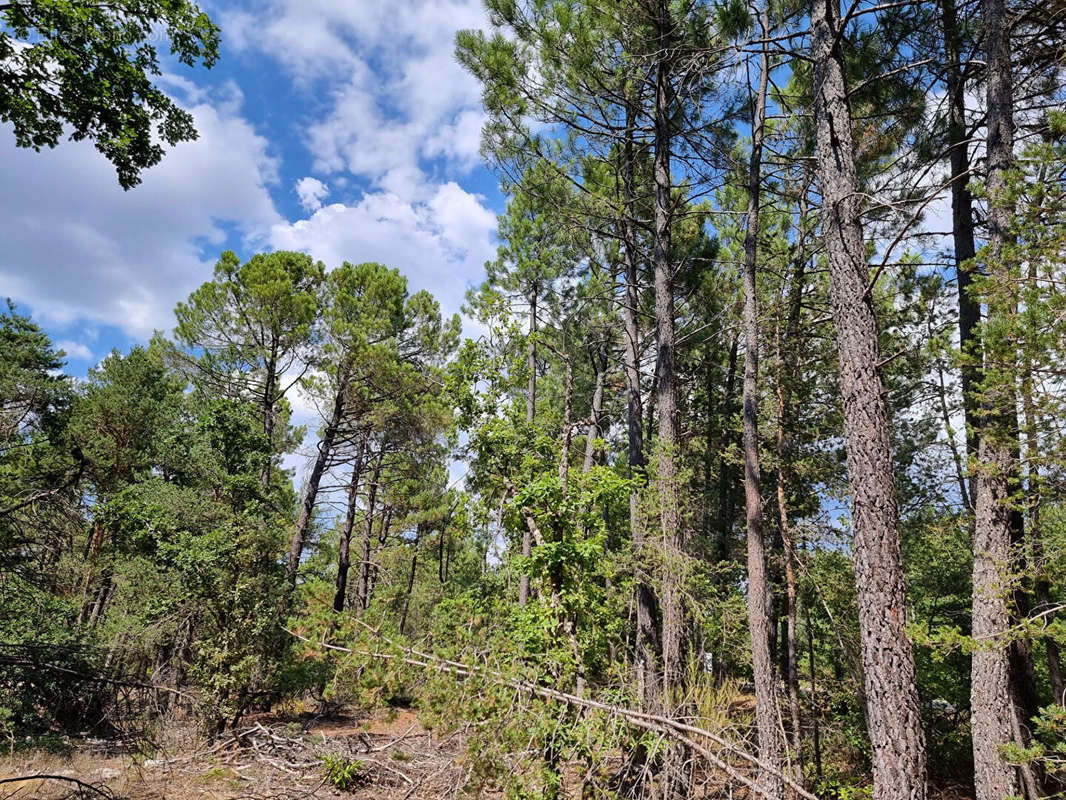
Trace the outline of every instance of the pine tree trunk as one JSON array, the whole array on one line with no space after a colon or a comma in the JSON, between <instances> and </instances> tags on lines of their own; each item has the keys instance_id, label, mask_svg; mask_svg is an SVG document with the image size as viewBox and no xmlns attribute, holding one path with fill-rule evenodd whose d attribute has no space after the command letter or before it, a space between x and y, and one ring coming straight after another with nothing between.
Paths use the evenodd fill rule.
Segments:
<instances>
[{"instance_id":1,"label":"pine tree trunk","mask_svg":"<svg viewBox=\"0 0 1066 800\"><path fill-rule=\"evenodd\" d=\"M415 538L412 547L412 552L411 565L406 586L402 608L401 616L398 630L401 635L405 633L413 587L415 579L420 544L423 532L423 525L419 524L416 530ZM443 529L440 535L443 536Z\"/></svg>"},{"instance_id":2,"label":"pine tree trunk","mask_svg":"<svg viewBox=\"0 0 1066 800\"><path fill-rule=\"evenodd\" d=\"M590 410L590 420L586 433L586 444L583 465L583 473L589 473L595 461L595 442L600 436L600 419L602 415L604 387L607 365L607 352L606 343L596 343L594 350L590 355L595 373L594 387Z\"/></svg>"},{"instance_id":3,"label":"pine tree trunk","mask_svg":"<svg viewBox=\"0 0 1066 800\"><path fill-rule=\"evenodd\" d=\"M762 763L776 770L780 770L781 748L778 732L775 671L770 648L770 598L764 537L758 431L759 385L759 334L757 298L757 263L760 215L761 163L769 64L768 55L764 47L761 59L761 69L752 122L752 140L749 167L743 278L744 294L743 321L745 344L744 360L743 407L744 477L746 512L748 597L748 620L753 663L756 703L756 719L759 757ZM765 769L760 772L760 784L770 797L780 797L783 786L779 778Z\"/></svg>"},{"instance_id":4,"label":"pine tree trunk","mask_svg":"<svg viewBox=\"0 0 1066 800\"><path fill-rule=\"evenodd\" d=\"M977 415L976 390L980 382L980 354L977 339L980 316L980 303L972 296L973 260L976 254L972 193L968 189L970 165L966 122L965 83L962 73L957 14L955 0L940 0L942 30L944 38L945 80L947 85L949 157L951 180L952 226L959 315L960 350L965 356L961 374L967 453L971 458L977 455L979 439L979 421ZM976 499L974 495L975 483L971 479L967 494L972 509Z\"/></svg>"},{"instance_id":5,"label":"pine tree trunk","mask_svg":"<svg viewBox=\"0 0 1066 800\"><path fill-rule=\"evenodd\" d=\"M798 361L796 347L802 303L803 284L807 257L803 244L805 237L803 227L807 214L804 189L800 204L800 246L794 263L786 329L787 346L782 342L780 313L775 327L777 426L777 441L778 467L776 488L778 516L785 562L786 604L786 621L785 674L788 690L794 779L802 786L804 779L797 653L797 616L796 545L793 535L788 507L788 472L791 460L791 440L787 431L791 422L792 394L783 372L786 359L793 369Z\"/></svg>"},{"instance_id":6,"label":"pine tree trunk","mask_svg":"<svg viewBox=\"0 0 1066 800\"><path fill-rule=\"evenodd\" d=\"M635 160L634 145L635 112L631 102L626 108L626 126L622 152L622 179L624 207L622 231L625 266L625 296L623 304L624 350L624 367L627 391L627 455L630 472L636 483L644 481L646 464L644 451L643 408L640 378L640 294L636 213ZM631 537L636 564L635 587L636 623L634 654L637 681L642 707L651 712L661 711L661 684L659 655L661 651L660 623L657 598L651 583L645 544L644 524L641 511L641 494L639 488L634 488L629 497L629 516Z\"/></svg>"},{"instance_id":7,"label":"pine tree trunk","mask_svg":"<svg viewBox=\"0 0 1066 800\"><path fill-rule=\"evenodd\" d=\"M987 430L981 438L976 521L973 543L973 589L972 634L979 644L972 654L971 673L971 721L975 776L976 800L1000 800L1005 796L1018 794L1016 770L1001 757L999 747L1013 740L1013 709L1009 664L1009 646L1003 640L1010 623L1005 578L1010 562L1010 528L1007 481L1002 470L1010 468L1009 446L997 446Z\"/></svg>"},{"instance_id":8,"label":"pine tree trunk","mask_svg":"<svg viewBox=\"0 0 1066 800\"><path fill-rule=\"evenodd\" d=\"M369 604L370 588L371 549L373 537L373 522L385 448L384 443L379 451L369 486L366 515L366 522L362 542L359 576L357 587L358 613L366 610Z\"/></svg>"},{"instance_id":9,"label":"pine tree trunk","mask_svg":"<svg viewBox=\"0 0 1066 800\"><path fill-rule=\"evenodd\" d=\"M350 568L350 543L357 511L358 499L363 464L368 446L368 436L364 436L360 444L360 448L354 463L350 480L347 500L346 515L338 547L338 567L335 583L336 588L333 606L335 613L343 611L347 595L347 581Z\"/></svg>"},{"instance_id":10,"label":"pine tree trunk","mask_svg":"<svg viewBox=\"0 0 1066 800\"><path fill-rule=\"evenodd\" d=\"M1042 495L1042 478L1038 464L1039 448L1037 418L1033 396L1032 362L1027 360L1022 387L1022 398L1026 435L1026 452L1028 464L1027 487L1027 501L1030 523L1030 538L1032 543L1035 595L1040 613L1049 613L1054 606L1051 590L1051 583L1047 573L1044 558L1043 530L1041 525ZM1045 636L1045 642L1048 677L1054 702L1066 707L1066 687L1063 680L1061 647L1053 637ZM1035 263L1030 263L1029 280L1035 290L1038 277Z\"/></svg>"},{"instance_id":11,"label":"pine tree trunk","mask_svg":"<svg viewBox=\"0 0 1066 800\"><path fill-rule=\"evenodd\" d=\"M654 110L654 156L653 171L655 194L653 263L657 344L656 374L656 401L658 409L658 424L656 480L662 538L663 573L662 586L662 642L663 698L668 709L671 705L671 696L681 684L683 625L681 601L681 520L676 458L679 445L677 395L675 367L676 336L671 255L671 238L673 211L671 165L671 115L673 103L669 56L672 24L668 1L657 0L656 17L660 56L656 68Z\"/></svg>"},{"instance_id":12,"label":"pine tree trunk","mask_svg":"<svg viewBox=\"0 0 1066 800\"><path fill-rule=\"evenodd\" d=\"M722 456L719 460L719 469L717 515L717 533L715 541L715 560L720 563L729 559L731 550L734 516L733 469L725 454L733 439L731 420L733 411L737 369L739 337L734 337L730 345L723 403L722 419L724 432L722 450Z\"/></svg>"},{"instance_id":13,"label":"pine tree trunk","mask_svg":"<svg viewBox=\"0 0 1066 800\"><path fill-rule=\"evenodd\" d=\"M1012 510L1010 506L1010 477L1016 470L1013 456L1016 401L1013 384L1001 381L994 386L983 386L986 417L980 436L973 549L973 588L972 633L977 642L971 661L971 714L976 800L996 800L1019 793L1018 773L1001 755L1000 746L1013 740L1015 723L1010 670L1009 644L1004 639L1010 624L1007 575L1011 564ZM1004 246L1010 241L1010 213L1005 204L1006 173L1013 163L1013 123L1009 33L1004 0L983 0L987 74L987 117L988 257L990 278L1009 277L1009 270L1001 262ZM992 324L1009 312L1010 300L989 301L988 320ZM1006 349L1010 343L985 341L986 348Z\"/></svg>"},{"instance_id":14,"label":"pine tree trunk","mask_svg":"<svg viewBox=\"0 0 1066 800\"><path fill-rule=\"evenodd\" d=\"M888 420L880 367L880 356L861 218L861 201L854 157L855 148L834 4L828 0L813 0L811 13L814 66L814 106L822 200L822 231L826 248L839 364L854 540L854 558L868 726L871 743L875 800L923 800L926 795L926 757L915 680L914 655L906 630L907 612L902 565L898 509L894 483Z\"/></svg>"},{"instance_id":15,"label":"pine tree trunk","mask_svg":"<svg viewBox=\"0 0 1066 800\"><path fill-rule=\"evenodd\" d=\"M535 419L536 397L536 344L534 336L537 331L537 302L539 289L534 282L530 295L529 338L527 358L527 367L529 372L527 394L526 422L532 425ZM520 575L518 599L519 606L524 606L528 603L530 584L529 575L524 572ZM521 548L522 558L527 559L531 556L532 542L531 534L527 528L523 533Z\"/></svg>"},{"instance_id":16,"label":"pine tree trunk","mask_svg":"<svg viewBox=\"0 0 1066 800\"><path fill-rule=\"evenodd\" d=\"M261 487L266 490L269 486L271 480L275 442L275 429L276 425L275 412L276 395L277 391L278 346L275 338L272 343L270 352L265 366L265 382L262 396L260 400L264 431L270 450L260 476Z\"/></svg>"},{"instance_id":17,"label":"pine tree trunk","mask_svg":"<svg viewBox=\"0 0 1066 800\"><path fill-rule=\"evenodd\" d=\"M818 696L816 677L816 658L813 627L809 611L809 605L806 605L805 619L807 634L809 679L810 679L811 705L812 740L815 774L816 780L821 781L823 774L821 747L820 722L820 702Z\"/></svg>"},{"instance_id":18,"label":"pine tree trunk","mask_svg":"<svg viewBox=\"0 0 1066 800\"><path fill-rule=\"evenodd\" d=\"M331 459L336 436L344 411L345 395L348 381L346 374L338 383L331 414L318 444L316 458L309 477L295 531L291 542L286 571L286 576L291 588L295 585L307 533L313 520L314 510L321 481Z\"/></svg>"},{"instance_id":19,"label":"pine tree trunk","mask_svg":"<svg viewBox=\"0 0 1066 800\"><path fill-rule=\"evenodd\" d=\"M368 572L368 580L366 590L366 598L364 608L368 607L373 596L374 590L378 577L382 551L386 545L391 526L394 508L390 505L386 505L383 510L382 517L379 527L378 540L372 557L369 561Z\"/></svg>"}]
</instances>

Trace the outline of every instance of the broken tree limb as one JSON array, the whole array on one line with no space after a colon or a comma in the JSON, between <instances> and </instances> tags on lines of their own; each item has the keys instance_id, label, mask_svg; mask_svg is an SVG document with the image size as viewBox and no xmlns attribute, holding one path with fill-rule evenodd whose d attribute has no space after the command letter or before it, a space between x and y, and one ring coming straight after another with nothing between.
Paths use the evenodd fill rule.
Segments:
<instances>
[{"instance_id":1,"label":"broken tree limb","mask_svg":"<svg viewBox=\"0 0 1066 800\"><path fill-rule=\"evenodd\" d=\"M774 775L802 800L821 800L817 796L807 791L789 776L725 739L707 730L668 717L639 711L582 697L521 680L513 679L487 668L477 667L440 657L397 642L361 620L355 619L359 625L384 642L402 651L405 655L367 650L359 650L312 640L286 628L287 633L302 641L315 647L377 659L398 661L413 666L449 673L459 677L475 677L531 695L601 712L624 720L633 727L661 734L693 749L714 765L750 790L770 800L781 800L771 796L755 781L741 774L738 769L697 741L701 738L710 741L759 769Z\"/></svg>"}]
</instances>

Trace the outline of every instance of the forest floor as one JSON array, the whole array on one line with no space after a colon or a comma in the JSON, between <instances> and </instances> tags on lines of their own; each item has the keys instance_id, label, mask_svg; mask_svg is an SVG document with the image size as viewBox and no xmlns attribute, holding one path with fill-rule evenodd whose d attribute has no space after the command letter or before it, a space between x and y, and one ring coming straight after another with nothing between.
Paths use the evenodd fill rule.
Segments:
<instances>
[{"instance_id":1,"label":"forest floor","mask_svg":"<svg viewBox=\"0 0 1066 800\"><path fill-rule=\"evenodd\" d=\"M162 753L147 759L108 751L108 743L90 740L72 744L63 754L41 750L19 752L0 758L0 800L58 800L62 798L132 800L294 800L301 798L346 798L350 800L416 800L458 797L467 778L462 735L438 736L423 727L412 710L388 709L366 714L341 714L327 718L280 718L271 714L252 717L212 746L198 745L194 730L178 725L168 731ZM343 792L327 780L324 759L331 759L337 764L355 764L350 786ZM54 776L47 779L8 782L4 780L37 775Z\"/></svg>"},{"instance_id":2,"label":"forest floor","mask_svg":"<svg viewBox=\"0 0 1066 800\"><path fill-rule=\"evenodd\" d=\"M24 750L0 756L0 800L303 800L332 798L350 800L450 800L465 797L471 770L466 753L467 740L462 730L446 735L425 728L411 708L386 708L367 713L349 710L326 717L308 713L291 715L263 714L252 716L211 745L204 744L191 722L175 722L156 741L157 752L150 758L119 751L113 741L87 739L69 742L62 748ZM701 774L692 797L728 797L734 800L748 800L750 794L726 775L713 772ZM350 785L340 789L327 778L327 762L352 766ZM580 796L580 766L564 772L569 796ZM930 793L938 800L968 800L967 792L941 787ZM472 793L485 800L501 800L504 793L489 784ZM23 781L32 775L49 777Z\"/></svg>"}]
</instances>

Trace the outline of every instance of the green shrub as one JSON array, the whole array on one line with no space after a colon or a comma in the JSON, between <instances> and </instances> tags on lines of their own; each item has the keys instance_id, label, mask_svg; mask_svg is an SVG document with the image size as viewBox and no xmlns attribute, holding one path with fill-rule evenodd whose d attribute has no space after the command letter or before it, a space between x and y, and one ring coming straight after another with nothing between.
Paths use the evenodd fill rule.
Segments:
<instances>
[{"instance_id":1,"label":"green shrub","mask_svg":"<svg viewBox=\"0 0 1066 800\"><path fill-rule=\"evenodd\" d=\"M322 767L326 780L337 789L344 791L354 788L363 772L363 764L358 760L351 760L337 754L330 753L322 757Z\"/></svg>"}]
</instances>

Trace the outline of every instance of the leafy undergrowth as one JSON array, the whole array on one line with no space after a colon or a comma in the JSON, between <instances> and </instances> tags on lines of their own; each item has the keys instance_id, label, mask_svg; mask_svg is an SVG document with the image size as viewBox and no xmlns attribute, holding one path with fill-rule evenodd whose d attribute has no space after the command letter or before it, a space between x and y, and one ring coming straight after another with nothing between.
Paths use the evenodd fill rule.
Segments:
<instances>
[{"instance_id":1,"label":"leafy undergrowth","mask_svg":"<svg viewBox=\"0 0 1066 800\"><path fill-rule=\"evenodd\" d=\"M153 757L117 753L114 741L50 739L40 747L26 747L0 756L0 797L4 800L289 800L332 797L341 800L423 800L466 797L500 800L507 795L505 776L484 774L476 751L485 732L478 723L447 733L426 728L411 708L385 708L371 712L343 711L327 716L309 714L261 714L250 717L235 731L228 732L211 744L203 744L191 722L174 722L161 734ZM748 791L721 771L700 769L695 776L690 797L750 799ZM621 752L602 753L595 765L572 763L561 769L562 797L582 797L583 778L591 768L608 773L623 766ZM859 800L869 796L870 787L843 780L826 780L813 789L826 800ZM728 714L717 721L732 724L751 716L751 697L729 691ZM938 786L930 792L935 800L967 800L972 795L962 786ZM7 783L7 779L47 774L51 778ZM510 768L521 768L522 754L514 754ZM711 718L700 716L697 720L710 727ZM706 697L706 707L716 706Z\"/></svg>"}]
</instances>

